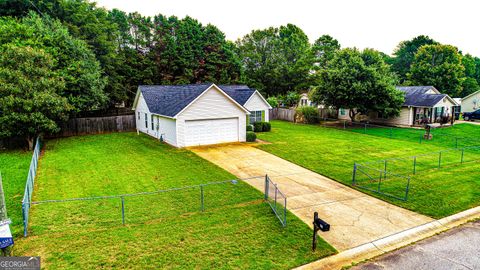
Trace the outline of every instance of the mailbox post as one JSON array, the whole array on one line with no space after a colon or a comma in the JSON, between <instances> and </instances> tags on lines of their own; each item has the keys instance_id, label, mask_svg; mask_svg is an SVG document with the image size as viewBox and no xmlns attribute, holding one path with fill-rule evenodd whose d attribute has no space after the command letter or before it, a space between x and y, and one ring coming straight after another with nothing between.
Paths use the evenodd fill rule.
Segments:
<instances>
[{"instance_id":1,"label":"mailbox post","mask_svg":"<svg viewBox=\"0 0 480 270\"><path fill-rule=\"evenodd\" d=\"M329 231L330 227L330 225L329 224L318 217L318 212L314 212L314 216L313 225L314 227L313 232L312 247L312 251L314 251L316 250L317 242L317 232L320 230L326 232L324 231Z\"/></svg>"}]
</instances>

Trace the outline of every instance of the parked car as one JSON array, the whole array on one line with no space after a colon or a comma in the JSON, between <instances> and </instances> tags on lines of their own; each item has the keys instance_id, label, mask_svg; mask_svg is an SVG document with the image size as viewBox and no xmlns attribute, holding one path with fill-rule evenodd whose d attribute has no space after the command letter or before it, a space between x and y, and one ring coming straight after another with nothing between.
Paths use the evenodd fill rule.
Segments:
<instances>
[{"instance_id":1,"label":"parked car","mask_svg":"<svg viewBox=\"0 0 480 270\"><path fill-rule=\"evenodd\" d=\"M464 112L463 115L463 119L466 121L480 120L480 109L477 110L472 112Z\"/></svg>"}]
</instances>

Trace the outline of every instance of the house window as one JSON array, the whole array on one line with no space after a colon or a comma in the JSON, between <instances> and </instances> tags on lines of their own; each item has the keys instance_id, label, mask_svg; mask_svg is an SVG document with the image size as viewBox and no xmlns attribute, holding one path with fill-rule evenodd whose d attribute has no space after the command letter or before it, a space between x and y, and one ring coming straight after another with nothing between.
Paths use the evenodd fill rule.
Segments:
<instances>
[{"instance_id":1,"label":"house window","mask_svg":"<svg viewBox=\"0 0 480 270\"><path fill-rule=\"evenodd\" d=\"M138 114L138 120L140 120L141 116L139 111L137 114Z\"/></svg>"},{"instance_id":2,"label":"house window","mask_svg":"<svg viewBox=\"0 0 480 270\"><path fill-rule=\"evenodd\" d=\"M341 116L345 116L346 114L345 109L341 108L340 109L340 114Z\"/></svg>"},{"instance_id":3,"label":"house window","mask_svg":"<svg viewBox=\"0 0 480 270\"><path fill-rule=\"evenodd\" d=\"M145 115L144 121L145 119L145 128L149 129L148 128L148 117L146 112L145 114L144 117Z\"/></svg>"},{"instance_id":4,"label":"house window","mask_svg":"<svg viewBox=\"0 0 480 270\"><path fill-rule=\"evenodd\" d=\"M152 113L151 118L151 129L154 130L154 116Z\"/></svg>"},{"instance_id":5,"label":"house window","mask_svg":"<svg viewBox=\"0 0 480 270\"><path fill-rule=\"evenodd\" d=\"M256 122L261 122L262 120L262 111L252 111L250 115L250 124L252 124Z\"/></svg>"}]
</instances>

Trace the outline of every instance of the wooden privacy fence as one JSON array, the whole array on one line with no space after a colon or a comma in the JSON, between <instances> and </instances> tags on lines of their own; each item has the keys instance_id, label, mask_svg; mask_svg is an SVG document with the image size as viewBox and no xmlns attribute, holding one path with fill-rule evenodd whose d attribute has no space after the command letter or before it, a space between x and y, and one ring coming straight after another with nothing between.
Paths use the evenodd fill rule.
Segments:
<instances>
[{"instance_id":1,"label":"wooden privacy fence","mask_svg":"<svg viewBox=\"0 0 480 270\"><path fill-rule=\"evenodd\" d=\"M293 108L274 108L270 110L270 119L273 120L283 120L292 122L296 122L296 110ZM325 118L337 118L338 113L337 110L333 109L325 108L320 108L318 109L319 117L320 119Z\"/></svg>"},{"instance_id":2,"label":"wooden privacy fence","mask_svg":"<svg viewBox=\"0 0 480 270\"><path fill-rule=\"evenodd\" d=\"M274 108L269 111L270 116L270 119L273 120L283 120L293 122L295 122L295 116L296 112L295 109L281 108Z\"/></svg>"},{"instance_id":3,"label":"wooden privacy fence","mask_svg":"<svg viewBox=\"0 0 480 270\"><path fill-rule=\"evenodd\" d=\"M79 135L94 134L113 132L132 131L136 130L135 114L129 115L112 116L104 117L76 118L69 119L67 122L60 124L61 131L59 133L50 135L49 137L63 137Z\"/></svg>"}]
</instances>

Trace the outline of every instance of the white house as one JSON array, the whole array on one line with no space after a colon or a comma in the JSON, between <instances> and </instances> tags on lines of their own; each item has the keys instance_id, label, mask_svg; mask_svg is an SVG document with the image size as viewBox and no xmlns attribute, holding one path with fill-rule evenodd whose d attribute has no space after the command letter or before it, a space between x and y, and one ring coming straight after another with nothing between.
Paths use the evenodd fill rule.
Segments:
<instances>
[{"instance_id":1,"label":"white house","mask_svg":"<svg viewBox=\"0 0 480 270\"><path fill-rule=\"evenodd\" d=\"M268 121L270 106L259 92L244 85L217 85L209 83L205 84L179 85L143 85L138 87L133 107L135 112L137 131L145 133L151 136L162 140L176 147L181 147L214 144L230 142L244 142L246 138L246 125L258 121Z\"/></svg>"},{"instance_id":2,"label":"white house","mask_svg":"<svg viewBox=\"0 0 480 270\"><path fill-rule=\"evenodd\" d=\"M477 91L461 99L461 112L472 112L478 109L480 109L480 91Z\"/></svg>"},{"instance_id":3,"label":"white house","mask_svg":"<svg viewBox=\"0 0 480 270\"><path fill-rule=\"evenodd\" d=\"M452 98L445 94L441 94L434 86L397 86L397 89L405 93L405 101L401 109L399 116L390 118L384 117L377 112L373 112L367 115L358 116L363 120L367 120L373 122L391 125L406 126L412 126L421 125L422 122L426 122L430 123L439 122L440 118L445 115L452 116L454 110L458 105ZM350 120L348 109L339 109L338 117L339 119Z\"/></svg>"}]
</instances>

